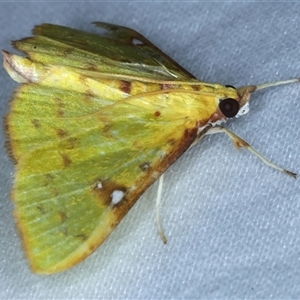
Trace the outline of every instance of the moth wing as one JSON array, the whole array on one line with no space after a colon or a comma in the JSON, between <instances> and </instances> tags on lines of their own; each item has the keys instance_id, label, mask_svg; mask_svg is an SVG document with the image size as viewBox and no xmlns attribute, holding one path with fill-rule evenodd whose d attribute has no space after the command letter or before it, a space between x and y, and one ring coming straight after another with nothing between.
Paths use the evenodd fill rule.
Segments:
<instances>
[{"instance_id":1,"label":"moth wing","mask_svg":"<svg viewBox=\"0 0 300 300\"><path fill-rule=\"evenodd\" d=\"M15 80L27 83L20 86L14 94L6 121L10 152L16 164L16 172L12 195L15 205L15 214L33 272L49 274L64 270L76 264L87 256L102 243L148 186L190 146L197 134L198 120L206 121L216 109L214 97L199 99L198 93L187 93L182 90L164 93L162 84L169 80L194 81L193 77L138 33L130 29L103 23L95 23L99 27L108 30L108 36L102 36L56 25L44 24L33 28L34 36L13 42L14 47L28 54L27 59L4 52L4 67Z\"/></svg>"},{"instance_id":2,"label":"moth wing","mask_svg":"<svg viewBox=\"0 0 300 300\"><path fill-rule=\"evenodd\" d=\"M15 205L15 215L31 267L35 272L49 274L64 270L76 264L87 256L99 246L120 221L147 187L190 146L196 135L195 122L186 116L186 105L184 101L177 101L182 95L176 95L177 106L169 94L167 106L164 101L165 94L129 99L101 108L92 101L79 92L63 90L30 83L22 85L14 94L10 112L6 119L12 154L16 161L16 172L12 195ZM106 104L105 99L99 97L97 102ZM196 101L192 101L192 105L196 105Z\"/></svg>"},{"instance_id":3,"label":"moth wing","mask_svg":"<svg viewBox=\"0 0 300 300\"><path fill-rule=\"evenodd\" d=\"M114 78L115 75L119 80L122 76L126 79L131 76L155 80L170 80L174 81L179 80L191 80L195 77L187 71L159 49L139 33L129 28L100 22L95 22L96 27L106 30L107 35L100 35L86 32L62 26L50 24L43 24L35 27L33 30L34 37L25 38L21 40L13 42L14 47L25 53L34 61L49 65L50 64L63 65L75 68L80 72L91 77L105 77Z\"/></svg>"}]
</instances>

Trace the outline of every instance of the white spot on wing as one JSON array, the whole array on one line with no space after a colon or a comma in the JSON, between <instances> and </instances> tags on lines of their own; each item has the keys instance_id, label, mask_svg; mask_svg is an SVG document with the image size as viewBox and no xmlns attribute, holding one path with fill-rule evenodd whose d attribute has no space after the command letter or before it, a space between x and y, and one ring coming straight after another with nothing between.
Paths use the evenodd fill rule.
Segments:
<instances>
[{"instance_id":1,"label":"white spot on wing","mask_svg":"<svg viewBox=\"0 0 300 300\"><path fill-rule=\"evenodd\" d=\"M151 174L151 176L152 178L157 179L159 175L159 172L155 171Z\"/></svg>"},{"instance_id":2,"label":"white spot on wing","mask_svg":"<svg viewBox=\"0 0 300 300\"><path fill-rule=\"evenodd\" d=\"M158 152L158 156L161 158L164 158L167 154L167 152L163 150L162 150Z\"/></svg>"},{"instance_id":3,"label":"white spot on wing","mask_svg":"<svg viewBox=\"0 0 300 300\"><path fill-rule=\"evenodd\" d=\"M116 204L120 203L120 202L123 198L125 193L123 191L119 190L114 190L110 196L112 199L111 201L112 205L116 205Z\"/></svg>"},{"instance_id":4,"label":"white spot on wing","mask_svg":"<svg viewBox=\"0 0 300 300\"><path fill-rule=\"evenodd\" d=\"M98 182L96 187L98 188L96 189L102 189L103 186L101 181Z\"/></svg>"}]
</instances>

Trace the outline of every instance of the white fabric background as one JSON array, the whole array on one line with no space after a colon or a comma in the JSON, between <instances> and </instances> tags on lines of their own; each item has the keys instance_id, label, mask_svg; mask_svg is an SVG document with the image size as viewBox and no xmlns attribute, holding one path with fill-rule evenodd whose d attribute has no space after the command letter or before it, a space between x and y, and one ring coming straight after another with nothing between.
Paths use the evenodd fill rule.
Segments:
<instances>
[{"instance_id":1,"label":"white fabric background","mask_svg":"<svg viewBox=\"0 0 300 300\"><path fill-rule=\"evenodd\" d=\"M149 189L102 246L83 262L68 271L50 276L39 276L32 274L25 259L12 214L13 206L9 198L12 181L13 165L7 156L4 146L4 136L1 130L0 160L0 299L65 299L94 298L121 299L256 298L300 298L300 182L266 166L246 150L236 151L227 137L222 135L207 137L198 145L186 153L166 173L163 192L162 221L169 244L163 245L157 233L154 221L156 187ZM96 32L89 22L100 21L115 23L136 29L203 81L224 83L237 86L260 83L300 76L300 3L183 2L130 2L22 2L0 3L0 47L12 51L9 41L27 36L34 25L46 22L59 24ZM300 174L300 83L255 93L251 103L251 112L246 116L231 122L226 126L245 139L269 159ZM16 85L1 67L0 72L0 86L1 116L5 115L11 93Z\"/></svg>"}]
</instances>

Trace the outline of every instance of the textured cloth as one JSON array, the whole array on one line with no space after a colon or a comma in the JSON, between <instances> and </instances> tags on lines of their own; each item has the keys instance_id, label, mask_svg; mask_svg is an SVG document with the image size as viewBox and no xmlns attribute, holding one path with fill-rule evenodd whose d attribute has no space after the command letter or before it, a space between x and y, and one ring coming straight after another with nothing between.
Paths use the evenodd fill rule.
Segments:
<instances>
[{"instance_id":1,"label":"textured cloth","mask_svg":"<svg viewBox=\"0 0 300 300\"><path fill-rule=\"evenodd\" d=\"M157 184L150 188L137 203L101 247L83 262L68 271L50 276L40 276L32 274L26 260L12 214L13 206L9 196L12 182L13 166L6 153L4 146L5 137L1 130L0 165L0 237L0 299L89 299L93 298L122 299L242 298L300 298L300 182L270 168L246 150L236 151L227 137L221 134L207 137L187 152L166 172L163 190L161 217L168 243L164 246L157 233L155 223L155 200ZM0 40L1 48L12 51L9 41L30 35L30 31L34 25L48 22L96 32L90 22L101 21L119 24L136 29L201 80L237 86L261 83L300 76L300 3L282 3L166 2L49 2L20 2L0 3ZM300 85L292 85L260 91L253 95L249 115L230 121L226 126L247 141L270 160L300 174ZM0 72L0 87L1 115L5 116L13 88L17 86L1 67Z\"/></svg>"}]
</instances>

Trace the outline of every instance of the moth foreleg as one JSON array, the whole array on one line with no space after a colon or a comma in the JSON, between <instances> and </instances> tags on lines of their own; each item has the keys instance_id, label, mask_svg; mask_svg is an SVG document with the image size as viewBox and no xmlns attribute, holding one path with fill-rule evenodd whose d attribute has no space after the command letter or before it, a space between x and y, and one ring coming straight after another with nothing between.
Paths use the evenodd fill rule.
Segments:
<instances>
[{"instance_id":1,"label":"moth foreleg","mask_svg":"<svg viewBox=\"0 0 300 300\"><path fill-rule=\"evenodd\" d=\"M253 148L244 140L238 136L228 129L221 126L217 126L215 127L210 127L208 131L204 134L209 134L220 133L222 132L228 135L236 148L238 149L242 148L246 148L248 150L263 161L265 164L271 167L295 178L296 178L297 174L282 168L274 164L268 160Z\"/></svg>"}]
</instances>

